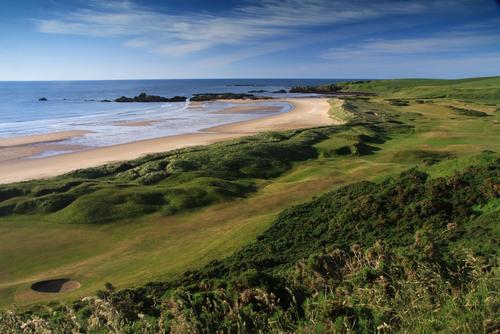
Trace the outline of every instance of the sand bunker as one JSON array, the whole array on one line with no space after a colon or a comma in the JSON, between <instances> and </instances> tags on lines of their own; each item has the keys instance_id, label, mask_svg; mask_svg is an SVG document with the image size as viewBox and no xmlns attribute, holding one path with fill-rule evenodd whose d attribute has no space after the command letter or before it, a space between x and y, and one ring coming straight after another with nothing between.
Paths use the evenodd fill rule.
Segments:
<instances>
[{"instance_id":1,"label":"sand bunker","mask_svg":"<svg viewBox=\"0 0 500 334\"><path fill-rule=\"evenodd\" d=\"M80 283L77 281L65 278L60 279L56 279L41 281L34 283L31 287L31 289L38 292L53 293L60 293L72 291L80 287Z\"/></svg>"}]
</instances>

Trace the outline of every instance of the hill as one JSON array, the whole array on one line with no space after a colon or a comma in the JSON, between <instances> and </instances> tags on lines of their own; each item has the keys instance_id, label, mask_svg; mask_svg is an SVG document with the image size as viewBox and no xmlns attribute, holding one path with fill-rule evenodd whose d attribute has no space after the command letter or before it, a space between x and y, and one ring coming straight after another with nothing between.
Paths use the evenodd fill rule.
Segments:
<instances>
[{"instance_id":1,"label":"hill","mask_svg":"<svg viewBox=\"0 0 500 334\"><path fill-rule=\"evenodd\" d=\"M371 92L383 94L389 94L393 97L407 98L432 99L442 99L447 98L456 99L467 102L478 102L492 104L496 104L500 103L500 77L486 77L482 78L474 78L454 80L426 79L407 79L385 80L373 80L349 83L349 82L336 84L344 91L356 91Z\"/></svg>"},{"instance_id":2,"label":"hill","mask_svg":"<svg viewBox=\"0 0 500 334\"><path fill-rule=\"evenodd\" d=\"M29 331L153 333L244 332L313 333L336 332L412 332L495 332L500 326L496 317L498 311L499 167L499 105L479 99L410 97L419 88L453 91L457 86L473 88L477 81L477 94L487 96L490 91L485 82L496 78L455 81L399 81L372 84L379 95L342 97L342 108L333 102L331 113L349 122L345 125L265 134L228 142L155 155L128 162L78 171L56 178L1 186L0 255L0 279L1 305L16 312L0 312L0 333L21 327ZM28 291L33 282L58 275L82 283L79 289L63 294L45 294ZM61 206L49 206L59 196L73 199ZM349 84L358 93L366 82Z\"/></svg>"}]
</instances>

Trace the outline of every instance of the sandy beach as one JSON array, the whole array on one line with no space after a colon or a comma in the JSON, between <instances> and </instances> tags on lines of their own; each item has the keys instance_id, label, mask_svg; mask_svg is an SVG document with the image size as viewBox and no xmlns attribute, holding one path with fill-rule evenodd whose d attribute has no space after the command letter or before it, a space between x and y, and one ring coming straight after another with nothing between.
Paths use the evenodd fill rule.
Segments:
<instances>
[{"instance_id":1,"label":"sandy beach","mask_svg":"<svg viewBox=\"0 0 500 334\"><path fill-rule=\"evenodd\" d=\"M86 168L113 162L133 159L148 154L167 151L185 147L209 144L261 132L294 129L339 124L343 122L332 118L328 114L330 106L326 98L308 98L306 99L283 99L278 101L290 103L294 108L288 112L252 120L228 124L205 129L199 132L140 141L124 144L91 149L44 158L26 159L26 155L36 154L36 147L44 144L57 145L58 141L86 134L82 131L73 131L54 133L46 135L32 136L0 140L0 183L7 183L56 176L77 169ZM232 101L236 103L252 104L248 101ZM246 108L235 107L237 111L244 112ZM255 111L255 107L250 105L250 110ZM230 112L236 112L234 108Z\"/></svg>"},{"instance_id":2,"label":"sandy beach","mask_svg":"<svg viewBox=\"0 0 500 334\"><path fill-rule=\"evenodd\" d=\"M0 148L9 147L20 146L32 144L37 144L55 142L76 137L85 135L88 131L66 131L62 132L58 132L46 134L26 136L13 138L4 139L0 139Z\"/></svg>"}]
</instances>

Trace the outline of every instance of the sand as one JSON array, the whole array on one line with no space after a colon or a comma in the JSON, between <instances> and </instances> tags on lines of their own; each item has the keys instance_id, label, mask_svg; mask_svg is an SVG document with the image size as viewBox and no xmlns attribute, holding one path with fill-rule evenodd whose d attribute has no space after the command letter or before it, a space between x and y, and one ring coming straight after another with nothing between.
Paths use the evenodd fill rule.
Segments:
<instances>
[{"instance_id":1,"label":"sand","mask_svg":"<svg viewBox=\"0 0 500 334\"><path fill-rule=\"evenodd\" d=\"M45 293L60 293L69 292L79 288L81 286L79 282L74 280L64 278L62 279L56 279L41 281L32 284L31 288L33 291Z\"/></svg>"},{"instance_id":2,"label":"sand","mask_svg":"<svg viewBox=\"0 0 500 334\"><path fill-rule=\"evenodd\" d=\"M239 113L243 113L247 112L248 113L259 114L274 113L278 112L282 110L282 107L277 106L255 105L244 105L240 106L235 106L226 108L220 111L214 112L217 114L226 114Z\"/></svg>"},{"instance_id":3,"label":"sand","mask_svg":"<svg viewBox=\"0 0 500 334\"><path fill-rule=\"evenodd\" d=\"M63 132L58 132L46 134L25 136L13 138L4 139L0 139L0 147L5 147L20 146L24 145L45 143L61 141L75 137L82 136L90 132L87 131L65 131Z\"/></svg>"},{"instance_id":4,"label":"sand","mask_svg":"<svg viewBox=\"0 0 500 334\"><path fill-rule=\"evenodd\" d=\"M252 120L234 123L210 128L196 133L165 137L87 150L38 159L20 159L4 161L0 161L0 183L6 183L43 178L59 175L76 169L92 167L112 162L134 159L147 154L162 152L185 147L210 144L251 134L268 131L283 130L340 124L340 120L332 119L328 113L330 106L326 98L309 98L307 99L289 99L277 100L291 104L295 107L288 112ZM4 140L4 145L19 145L38 144L37 139L45 142L55 140L72 135L83 135L81 131L55 133L50 135L34 136ZM252 102L244 101L246 105Z\"/></svg>"}]
</instances>

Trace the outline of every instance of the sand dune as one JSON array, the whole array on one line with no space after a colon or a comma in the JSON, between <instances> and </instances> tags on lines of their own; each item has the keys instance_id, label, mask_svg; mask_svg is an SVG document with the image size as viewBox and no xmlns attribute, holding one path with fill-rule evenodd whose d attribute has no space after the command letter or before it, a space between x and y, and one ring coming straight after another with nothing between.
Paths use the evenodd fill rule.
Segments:
<instances>
[{"instance_id":1,"label":"sand dune","mask_svg":"<svg viewBox=\"0 0 500 334\"><path fill-rule=\"evenodd\" d=\"M310 98L308 99L292 99L280 100L291 104L295 107L288 112L258 119L229 124L210 128L200 132L140 141L130 143L87 150L39 159L19 159L0 162L0 183L6 183L55 176L77 169L91 167L107 163L133 159L148 154L167 151L185 147L209 144L260 132L303 128L336 124L342 123L338 120L332 119L328 114L330 106L326 98ZM45 135L3 140L3 145L28 145L49 141L66 139L71 136L82 135L79 131L72 131Z\"/></svg>"}]
</instances>

